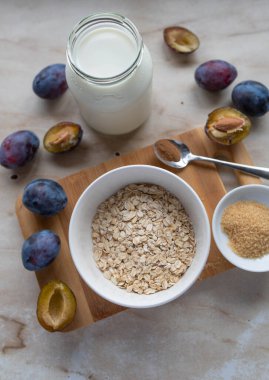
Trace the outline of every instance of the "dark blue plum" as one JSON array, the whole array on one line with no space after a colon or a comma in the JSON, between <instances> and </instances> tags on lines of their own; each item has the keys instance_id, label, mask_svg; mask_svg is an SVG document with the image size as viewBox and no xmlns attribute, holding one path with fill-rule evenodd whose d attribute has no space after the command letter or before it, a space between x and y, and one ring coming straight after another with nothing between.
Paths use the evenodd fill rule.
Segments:
<instances>
[{"instance_id":1,"label":"dark blue plum","mask_svg":"<svg viewBox=\"0 0 269 380\"><path fill-rule=\"evenodd\" d=\"M237 76L237 71L235 67L231 64L225 61L221 60L212 60L205 62L198 67L195 72L195 79L198 85L202 88L208 91L217 91L222 90L229 86L234 80Z\"/></svg>"},{"instance_id":2,"label":"dark blue plum","mask_svg":"<svg viewBox=\"0 0 269 380\"><path fill-rule=\"evenodd\" d=\"M1 144L0 149L0 164L6 168L11 169L15 169L23 166L33 159L38 149L40 144L39 139L33 132L26 130L23 130L12 133L5 138Z\"/></svg>"},{"instance_id":3,"label":"dark blue plum","mask_svg":"<svg viewBox=\"0 0 269 380\"><path fill-rule=\"evenodd\" d=\"M59 253L61 244L59 236L53 232L49 230L42 230L42 231L32 234L28 239L24 241L22 248L22 261L24 266L27 270L36 271L41 269L47 266L56 258Z\"/></svg>"},{"instance_id":4,"label":"dark blue plum","mask_svg":"<svg viewBox=\"0 0 269 380\"><path fill-rule=\"evenodd\" d=\"M60 96L67 90L68 86L66 81L65 70L65 64L54 64L49 66L48 66L41 70L36 76L33 81L33 91L40 97L44 99L54 99Z\"/></svg>"},{"instance_id":5,"label":"dark blue plum","mask_svg":"<svg viewBox=\"0 0 269 380\"><path fill-rule=\"evenodd\" d=\"M48 179L36 179L31 182L25 187L22 200L24 206L32 212L38 214L46 216L51 216L56 214L65 208L67 202L67 198L66 194L64 190L60 184L52 180Z\"/></svg>"},{"instance_id":6,"label":"dark blue plum","mask_svg":"<svg viewBox=\"0 0 269 380\"><path fill-rule=\"evenodd\" d=\"M238 83L234 88L232 92L232 100L235 107L245 114L249 116L256 117L263 116L269 109L269 91L267 87L261 83L256 81L249 80Z\"/></svg>"}]
</instances>

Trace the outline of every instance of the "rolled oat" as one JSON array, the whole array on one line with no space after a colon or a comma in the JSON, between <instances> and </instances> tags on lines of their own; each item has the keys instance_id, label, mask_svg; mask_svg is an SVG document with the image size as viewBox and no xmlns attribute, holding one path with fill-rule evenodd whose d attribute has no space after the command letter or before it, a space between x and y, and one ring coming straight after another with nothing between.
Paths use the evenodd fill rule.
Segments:
<instances>
[{"instance_id":1,"label":"rolled oat","mask_svg":"<svg viewBox=\"0 0 269 380\"><path fill-rule=\"evenodd\" d=\"M167 289L179 281L190 265L194 256L196 247L194 232L192 224L185 210L177 198L160 186L148 184L131 184L122 189L105 201L99 206L92 223L92 236L94 257L98 267L103 273L105 277L121 288L140 294L150 294Z\"/></svg>"}]
</instances>

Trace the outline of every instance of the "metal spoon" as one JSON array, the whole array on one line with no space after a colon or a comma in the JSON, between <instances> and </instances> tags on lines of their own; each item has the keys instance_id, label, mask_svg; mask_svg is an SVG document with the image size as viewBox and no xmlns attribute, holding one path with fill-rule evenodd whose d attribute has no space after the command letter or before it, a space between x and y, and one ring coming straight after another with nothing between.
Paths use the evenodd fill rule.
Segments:
<instances>
[{"instance_id":1,"label":"metal spoon","mask_svg":"<svg viewBox=\"0 0 269 380\"><path fill-rule=\"evenodd\" d=\"M190 162L195 160L211 162L211 163L223 165L255 176L264 178L269 179L269 168L251 166L247 165L230 162L212 158L200 156L192 154L187 146L183 143L179 141L175 140L166 139L162 139L157 141L154 145L154 152L158 159L165 164L172 167L181 169L187 166Z\"/></svg>"}]
</instances>

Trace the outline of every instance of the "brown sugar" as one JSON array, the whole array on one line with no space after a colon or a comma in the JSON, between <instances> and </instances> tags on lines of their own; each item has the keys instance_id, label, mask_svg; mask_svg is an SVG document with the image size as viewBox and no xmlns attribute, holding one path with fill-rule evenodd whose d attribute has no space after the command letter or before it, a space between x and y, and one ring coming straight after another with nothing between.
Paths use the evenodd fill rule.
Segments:
<instances>
[{"instance_id":1,"label":"brown sugar","mask_svg":"<svg viewBox=\"0 0 269 380\"><path fill-rule=\"evenodd\" d=\"M229 243L232 250L240 256L247 258L258 258L263 256L269 252L269 208L266 206L257 202L245 200L243 201L239 201L228 206L224 211L222 217L221 224L223 231L229 236Z\"/></svg>"}]
</instances>

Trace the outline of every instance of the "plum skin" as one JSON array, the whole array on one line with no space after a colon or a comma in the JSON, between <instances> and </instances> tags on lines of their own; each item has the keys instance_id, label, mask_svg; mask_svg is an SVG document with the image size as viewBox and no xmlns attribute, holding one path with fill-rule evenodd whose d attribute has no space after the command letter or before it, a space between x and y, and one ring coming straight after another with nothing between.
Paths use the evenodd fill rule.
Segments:
<instances>
[{"instance_id":1,"label":"plum skin","mask_svg":"<svg viewBox=\"0 0 269 380\"><path fill-rule=\"evenodd\" d=\"M195 73L195 79L198 85L202 88L208 91L217 91L222 90L229 86L233 82L237 76L237 71L235 67L231 64L225 61L221 60L212 60L205 62L196 68Z\"/></svg>"},{"instance_id":2,"label":"plum skin","mask_svg":"<svg viewBox=\"0 0 269 380\"><path fill-rule=\"evenodd\" d=\"M61 185L55 181L48 179L36 179L27 184L24 190L22 201L25 207L34 213L46 216L51 216L56 214L65 208L68 200L65 192Z\"/></svg>"},{"instance_id":3,"label":"plum skin","mask_svg":"<svg viewBox=\"0 0 269 380\"><path fill-rule=\"evenodd\" d=\"M249 80L238 83L234 88L232 92L232 99L234 106L247 115L254 117L258 117L262 116L269 111L269 91L267 87L261 83L256 81Z\"/></svg>"},{"instance_id":4,"label":"plum skin","mask_svg":"<svg viewBox=\"0 0 269 380\"><path fill-rule=\"evenodd\" d=\"M33 159L38 149L40 144L39 139L34 133L28 130L21 130L8 135L2 142L0 148L0 164L4 167L8 169L15 169L23 166L29 162Z\"/></svg>"},{"instance_id":5,"label":"plum skin","mask_svg":"<svg viewBox=\"0 0 269 380\"><path fill-rule=\"evenodd\" d=\"M41 98L46 99L54 99L62 95L66 91L68 87L65 74L65 64L54 64L46 67L39 72L35 77L33 81L32 87L35 94Z\"/></svg>"},{"instance_id":6,"label":"plum skin","mask_svg":"<svg viewBox=\"0 0 269 380\"><path fill-rule=\"evenodd\" d=\"M58 235L53 232L49 230L42 230L42 231L32 234L29 238L24 241L22 248L22 261L25 269L32 271L36 271L41 269L49 265L56 258L59 253L61 245L60 239Z\"/></svg>"}]
</instances>

